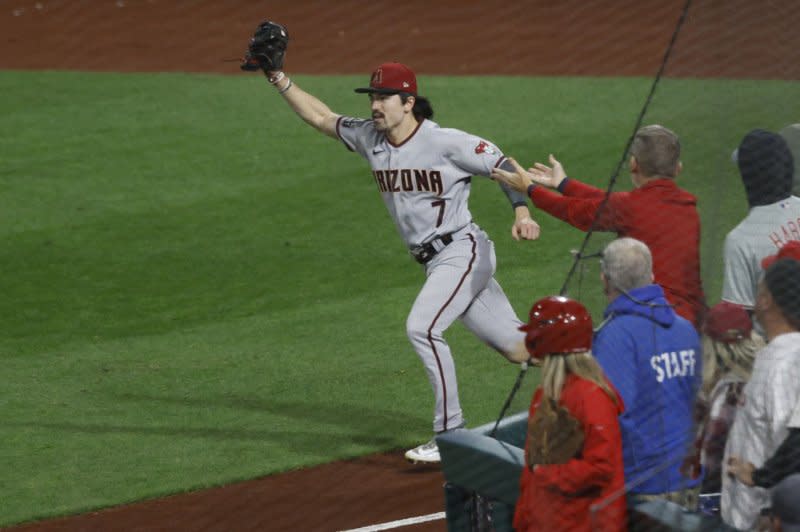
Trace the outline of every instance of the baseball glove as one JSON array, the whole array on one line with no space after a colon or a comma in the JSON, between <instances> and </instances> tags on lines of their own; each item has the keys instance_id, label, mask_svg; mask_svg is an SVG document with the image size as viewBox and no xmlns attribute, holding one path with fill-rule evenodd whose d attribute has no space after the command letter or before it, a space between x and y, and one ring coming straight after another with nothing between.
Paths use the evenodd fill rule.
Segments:
<instances>
[{"instance_id":1,"label":"baseball glove","mask_svg":"<svg viewBox=\"0 0 800 532\"><path fill-rule=\"evenodd\" d=\"M527 466L557 464L564 464L577 455L583 449L584 435L580 422L570 414L567 409L559 405L551 399L545 397L528 424L528 442L525 452Z\"/></svg>"},{"instance_id":2,"label":"baseball glove","mask_svg":"<svg viewBox=\"0 0 800 532\"><path fill-rule=\"evenodd\" d=\"M258 27L251 40L246 54L240 66L242 70L251 71L261 70L265 72L282 70L289 38L288 33L285 27L280 24L270 21L264 21Z\"/></svg>"}]
</instances>

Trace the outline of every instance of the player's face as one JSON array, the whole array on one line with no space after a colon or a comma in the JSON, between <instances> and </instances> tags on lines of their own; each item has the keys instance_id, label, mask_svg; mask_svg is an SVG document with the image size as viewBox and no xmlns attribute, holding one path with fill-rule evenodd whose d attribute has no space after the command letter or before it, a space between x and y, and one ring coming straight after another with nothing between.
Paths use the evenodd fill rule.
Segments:
<instances>
[{"instance_id":1,"label":"player's face","mask_svg":"<svg viewBox=\"0 0 800 532\"><path fill-rule=\"evenodd\" d=\"M404 104L401 98L398 94L387 95L385 94L372 93L369 95L371 103L371 112L375 127L378 131L387 131L396 127L401 124L414 105L410 99Z\"/></svg>"}]
</instances>

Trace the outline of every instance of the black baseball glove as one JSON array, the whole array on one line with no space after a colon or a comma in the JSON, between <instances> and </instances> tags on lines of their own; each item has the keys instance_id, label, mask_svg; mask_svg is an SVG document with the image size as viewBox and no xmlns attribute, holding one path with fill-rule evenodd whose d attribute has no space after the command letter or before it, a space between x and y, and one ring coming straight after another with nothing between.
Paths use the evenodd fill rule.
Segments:
<instances>
[{"instance_id":1,"label":"black baseball glove","mask_svg":"<svg viewBox=\"0 0 800 532\"><path fill-rule=\"evenodd\" d=\"M280 24L270 21L264 21L258 27L251 40L246 54L240 66L242 70L249 71L261 70L265 72L272 71L277 71L282 69L289 38L286 28Z\"/></svg>"}]
</instances>

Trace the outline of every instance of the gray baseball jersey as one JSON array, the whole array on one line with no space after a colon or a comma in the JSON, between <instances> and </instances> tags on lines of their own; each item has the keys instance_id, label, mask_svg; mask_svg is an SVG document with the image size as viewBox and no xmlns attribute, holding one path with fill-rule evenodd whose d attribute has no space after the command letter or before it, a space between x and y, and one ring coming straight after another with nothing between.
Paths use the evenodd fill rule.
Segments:
<instances>
[{"instance_id":1,"label":"gray baseball jersey","mask_svg":"<svg viewBox=\"0 0 800 532\"><path fill-rule=\"evenodd\" d=\"M511 352L525 336L517 329L521 323L500 286L493 277L496 267L494 245L485 233L474 223L468 205L472 175L489 176L493 168L506 159L498 148L485 140L455 129L440 128L434 121L423 120L409 138L399 145L392 144L383 133L375 129L371 120L340 117L336 126L337 135L350 150L358 153L370 163L375 184L403 240L409 248L423 244L432 244L438 252L425 266L426 280L413 305L406 322L407 335L424 365L435 395L433 431L439 432L461 426L464 422L458 394L455 366L451 351L443 336L444 331L458 318L482 340L500 352ZM453 239L449 244L439 239L446 235Z\"/></svg>"},{"instance_id":2,"label":"gray baseball jersey","mask_svg":"<svg viewBox=\"0 0 800 532\"><path fill-rule=\"evenodd\" d=\"M498 148L486 141L456 129L442 128L430 120L423 120L409 138L400 145L393 145L383 133L374 128L372 120L341 117L337 124L337 133L346 146L368 160L377 186L402 238L408 246L418 245L465 227L472 219L468 207L471 179L474 175L490 176L493 167L501 165L505 158Z\"/></svg>"},{"instance_id":3,"label":"gray baseball jersey","mask_svg":"<svg viewBox=\"0 0 800 532\"><path fill-rule=\"evenodd\" d=\"M748 214L726 237L724 248L724 272L722 300L741 305L747 308L753 308L757 286L762 272L761 263L762 259L777 252L789 240L800 240L800 198L791 195L789 198L773 204L753 207Z\"/></svg>"}]
</instances>

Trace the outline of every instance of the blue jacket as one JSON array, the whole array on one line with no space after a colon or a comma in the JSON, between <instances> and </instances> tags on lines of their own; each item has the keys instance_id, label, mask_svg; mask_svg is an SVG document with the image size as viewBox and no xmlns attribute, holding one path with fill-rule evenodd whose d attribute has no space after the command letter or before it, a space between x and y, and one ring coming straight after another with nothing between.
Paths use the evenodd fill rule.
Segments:
<instances>
[{"instance_id":1,"label":"blue jacket","mask_svg":"<svg viewBox=\"0 0 800 532\"><path fill-rule=\"evenodd\" d=\"M599 363L624 400L625 409L620 418L626 483L634 494L655 494L676 491L697 485L701 479L690 479L679 473L683 460L691 450L694 437L693 412L696 394L702 379L700 339L692 324L676 314L665 298L661 286L652 284L619 296L608 306L604 314L605 320L594 334L593 352Z\"/></svg>"}]
</instances>

